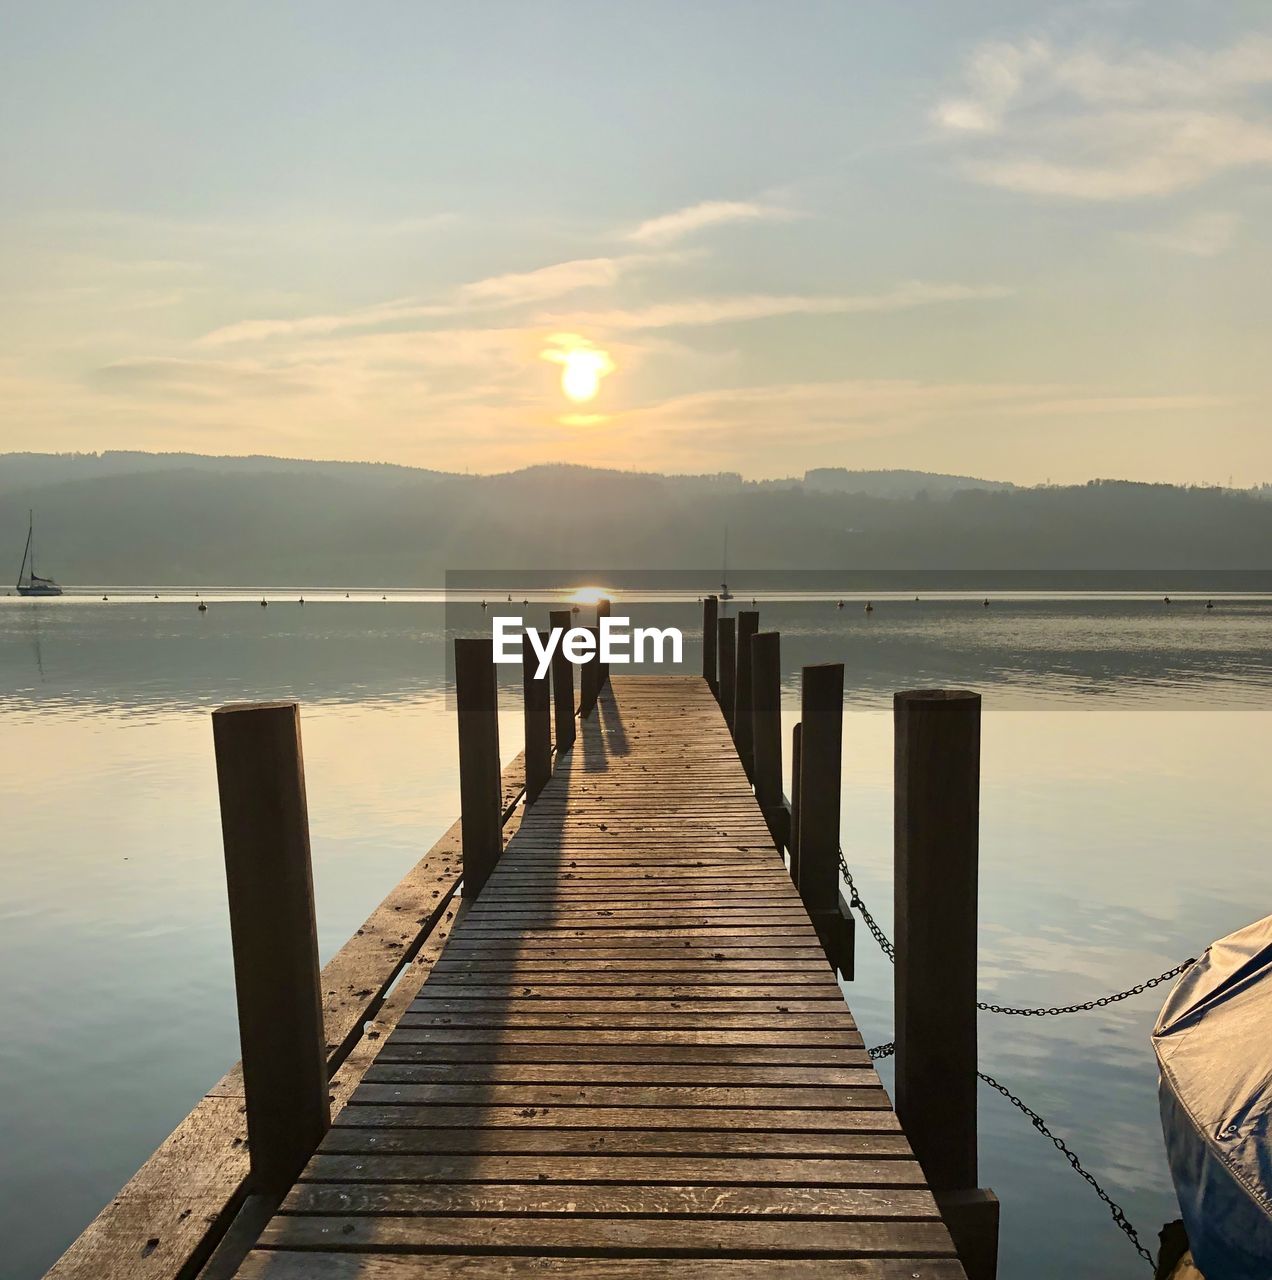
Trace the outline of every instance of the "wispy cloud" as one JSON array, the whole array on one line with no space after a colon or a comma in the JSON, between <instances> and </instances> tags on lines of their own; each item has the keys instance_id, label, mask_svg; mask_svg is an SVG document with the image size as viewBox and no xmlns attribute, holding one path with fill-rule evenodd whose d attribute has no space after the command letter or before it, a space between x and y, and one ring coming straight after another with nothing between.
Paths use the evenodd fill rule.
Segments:
<instances>
[{"instance_id":1,"label":"wispy cloud","mask_svg":"<svg viewBox=\"0 0 1272 1280\"><path fill-rule=\"evenodd\" d=\"M1235 214L1216 211L1195 214L1173 223L1134 233L1130 238L1139 243L1174 253L1205 258L1215 257L1230 248L1241 225L1241 219Z\"/></svg>"},{"instance_id":2,"label":"wispy cloud","mask_svg":"<svg viewBox=\"0 0 1272 1280\"><path fill-rule=\"evenodd\" d=\"M644 221L627 233L626 238L633 242L645 244L666 244L709 227L738 222L771 221L786 221L801 216L793 210L779 206L754 202L708 201L690 206Z\"/></svg>"},{"instance_id":3,"label":"wispy cloud","mask_svg":"<svg viewBox=\"0 0 1272 1280\"><path fill-rule=\"evenodd\" d=\"M647 260L642 254L564 261L526 272L508 273L475 280L461 286L444 298L394 300L340 313L320 314L290 318L245 320L217 328L198 340L201 346L214 347L286 337L303 338L396 325L409 322L459 316L472 311L512 307L563 297L582 290L613 286L628 269Z\"/></svg>"},{"instance_id":4,"label":"wispy cloud","mask_svg":"<svg viewBox=\"0 0 1272 1280\"><path fill-rule=\"evenodd\" d=\"M725 324L796 315L817 315L892 312L948 302L990 300L1009 296L1010 290L997 286L975 286L952 283L929 283L914 281L879 293L846 295L748 295L678 300L634 309L616 309L539 317L543 323L607 330L638 330Z\"/></svg>"},{"instance_id":5,"label":"wispy cloud","mask_svg":"<svg viewBox=\"0 0 1272 1280\"><path fill-rule=\"evenodd\" d=\"M557 297L580 290L614 285L630 263L631 259L608 257L567 261L526 272L493 276L464 285L458 290L458 305L514 305Z\"/></svg>"},{"instance_id":6,"label":"wispy cloud","mask_svg":"<svg viewBox=\"0 0 1272 1280\"><path fill-rule=\"evenodd\" d=\"M942 134L957 143L960 170L978 182L1027 194L1095 201L1129 200L1163 195L1195 187L1226 171L1272 164L1272 119L1259 93L1272 83L1272 39L1252 35L1218 51L1183 48L1169 53L1141 50L1115 52L1094 48L1061 48L1043 39L985 43L964 64L959 90L937 103L931 117Z\"/></svg>"}]
</instances>

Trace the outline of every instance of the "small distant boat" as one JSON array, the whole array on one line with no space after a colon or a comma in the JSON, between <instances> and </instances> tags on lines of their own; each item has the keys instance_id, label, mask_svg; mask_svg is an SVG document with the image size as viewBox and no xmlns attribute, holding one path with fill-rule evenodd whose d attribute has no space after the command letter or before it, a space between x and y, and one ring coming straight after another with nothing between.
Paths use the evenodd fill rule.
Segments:
<instances>
[{"instance_id":1,"label":"small distant boat","mask_svg":"<svg viewBox=\"0 0 1272 1280\"><path fill-rule=\"evenodd\" d=\"M1168 1159L1194 1264L1204 1276L1220 1280L1265 1280L1272 1251L1272 1084L1264 1030L1272 1017L1272 917L1266 917L1217 941L1180 978L1165 1003L1151 1035L1160 1071L1159 1102Z\"/></svg>"},{"instance_id":2,"label":"small distant boat","mask_svg":"<svg viewBox=\"0 0 1272 1280\"><path fill-rule=\"evenodd\" d=\"M719 597L720 601L728 601L734 598L728 587L727 578L727 559L728 531L726 526L724 534L723 556L722 563L722 579Z\"/></svg>"},{"instance_id":3,"label":"small distant boat","mask_svg":"<svg viewBox=\"0 0 1272 1280\"><path fill-rule=\"evenodd\" d=\"M19 595L29 597L54 597L63 595L63 589L52 579L36 575L33 536L33 512L29 512L29 530L16 588Z\"/></svg>"}]
</instances>

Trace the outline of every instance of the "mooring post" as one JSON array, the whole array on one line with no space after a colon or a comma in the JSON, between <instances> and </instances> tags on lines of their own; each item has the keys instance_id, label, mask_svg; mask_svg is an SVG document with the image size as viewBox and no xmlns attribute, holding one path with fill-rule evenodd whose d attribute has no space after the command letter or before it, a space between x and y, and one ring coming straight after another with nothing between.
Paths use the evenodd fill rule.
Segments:
<instances>
[{"instance_id":1,"label":"mooring post","mask_svg":"<svg viewBox=\"0 0 1272 1280\"><path fill-rule=\"evenodd\" d=\"M719 697L717 650L718 640L718 596L710 595L703 599L703 675L712 691Z\"/></svg>"},{"instance_id":2,"label":"mooring post","mask_svg":"<svg viewBox=\"0 0 1272 1280\"><path fill-rule=\"evenodd\" d=\"M759 627L759 613L755 611L741 611L737 616L734 739L738 754L748 777L754 780L751 664L752 660L751 642Z\"/></svg>"},{"instance_id":3,"label":"mooring post","mask_svg":"<svg viewBox=\"0 0 1272 1280\"><path fill-rule=\"evenodd\" d=\"M573 665L565 656L559 643L554 651L551 663L551 678L553 694L556 749L558 763L563 753L571 749L576 738ZM550 611L549 620L550 629L559 629L559 634L563 637L573 625L571 611L567 610Z\"/></svg>"},{"instance_id":4,"label":"mooring post","mask_svg":"<svg viewBox=\"0 0 1272 1280\"><path fill-rule=\"evenodd\" d=\"M789 838L786 828L786 813L782 801L780 633L776 632L756 633L750 640L753 737L753 776L756 798L764 815L775 844L780 850Z\"/></svg>"},{"instance_id":5,"label":"mooring post","mask_svg":"<svg viewBox=\"0 0 1272 1280\"><path fill-rule=\"evenodd\" d=\"M580 692L579 715L583 718L589 717L595 707L601 685L601 668L599 652L600 640L599 626L586 629L593 638L592 654L580 665Z\"/></svg>"},{"instance_id":6,"label":"mooring post","mask_svg":"<svg viewBox=\"0 0 1272 1280\"><path fill-rule=\"evenodd\" d=\"M225 860L251 1170L251 1190L264 1196L280 1197L289 1189L329 1127L328 1080L316 934L308 821L298 705L289 702L233 705L214 710L212 720Z\"/></svg>"},{"instance_id":7,"label":"mooring post","mask_svg":"<svg viewBox=\"0 0 1272 1280\"><path fill-rule=\"evenodd\" d=\"M831 966L849 979L853 978L852 916L840 907L840 807L844 674L843 663L804 666L802 673L801 708L801 756L799 790L799 847L796 884Z\"/></svg>"},{"instance_id":8,"label":"mooring post","mask_svg":"<svg viewBox=\"0 0 1272 1280\"><path fill-rule=\"evenodd\" d=\"M551 743L552 739L550 685L550 671L545 671L542 678L536 678L538 659L528 633L523 635L522 648L525 745L526 805L534 802L551 776ZM539 632L540 643L544 645L545 637Z\"/></svg>"},{"instance_id":9,"label":"mooring post","mask_svg":"<svg viewBox=\"0 0 1272 1280\"><path fill-rule=\"evenodd\" d=\"M897 693L894 698L895 785L894 820L896 1111L946 1220L970 1280L992 1280L996 1273L999 1204L991 1191L978 1189L977 1138L977 946L979 787L981 696L960 690L917 690Z\"/></svg>"},{"instance_id":10,"label":"mooring post","mask_svg":"<svg viewBox=\"0 0 1272 1280\"><path fill-rule=\"evenodd\" d=\"M497 684L492 639L484 638L457 638L455 642L455 671L459 748L463 890L464 899L470 902L477 897L502 854L502 803L498 732Z\"/></svg>"},{"instance_id":11,"label":"mooring post","mask_svg":"<svg viewBox=\"0 0 1272 1280\"><path fill-rule=\"evenodd\" d=\"M599 637L603 619L611 616L611 602L609 598L603 597L598 601L597 610L598 642L598 670L599 676L597 685L598 697L600 691L604 689L608 683L610 675L609 664L600 661L599 650L600 639Z\"/></svg>"},{"instance_id":12,"label":"mooring post","mask_svg":"<svg viewBox=\"0 0 1272 1280\"><path fill-rule=\"evenodd\" d=\"M802 723L798 722L792 727L790 814L790 826L787 847L790 874L793 882L798 885L800 819L800 787L802 760Z\"/></svg>"},{"instance_id":13,"label":"mooring post","mask_svg":"<svg viewBox=\"0 0 1272 1280\"><path fill-rule=\"evenodd\" d=\"M735 623L733 618L719 618L717 627L718 639L719 684L718 699L726 722L732 732L734 722L736 677Z\"/></svg>"}]
</instances>

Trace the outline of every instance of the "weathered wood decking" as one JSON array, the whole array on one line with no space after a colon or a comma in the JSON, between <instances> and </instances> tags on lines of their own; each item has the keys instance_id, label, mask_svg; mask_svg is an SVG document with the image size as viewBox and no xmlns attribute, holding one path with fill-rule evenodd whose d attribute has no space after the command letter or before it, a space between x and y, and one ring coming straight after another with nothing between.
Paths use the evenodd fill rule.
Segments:
<instances>
[{"instance_id":1,"label":"weathered wood decking","mask_svg":"<svg viewBox=\"0 0 1272 1280\"><path fill-rule=\"evenodd\" d=\"M699 1267L718 1277L871 1277L880 1280L955 1280L963 1275L950 1239L763 820L716 702L703 680L685 677L615 678L510 844L479 898L463 914L418 995L405 1010L299 1180L238 1273L252 1280L516 1275L661 1276Z\"/></svg>"}]
</instances>

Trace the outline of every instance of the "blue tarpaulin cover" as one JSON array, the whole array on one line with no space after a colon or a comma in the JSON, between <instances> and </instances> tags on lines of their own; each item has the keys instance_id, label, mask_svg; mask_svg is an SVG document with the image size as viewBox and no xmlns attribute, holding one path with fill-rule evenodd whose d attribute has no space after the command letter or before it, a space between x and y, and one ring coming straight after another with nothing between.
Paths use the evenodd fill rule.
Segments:
<instances>
[{"instance_id":1,"label":"blue tarpaulin cover","mask_svg":"<svg viewBox=\"0 0 1272 1280\"><path fill-rule=\"evenodd\" d=\"M1212 944L1202 957L1181 976L1159 1015L1152 1037L1160 1069L1159 1098L1168 1159L1195 1262L1208 1280L1272 1280L1272 919L1271 915Z\"/></svg>"}]
</instances>

